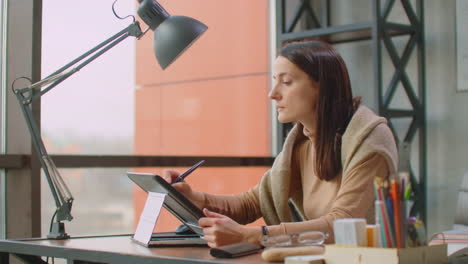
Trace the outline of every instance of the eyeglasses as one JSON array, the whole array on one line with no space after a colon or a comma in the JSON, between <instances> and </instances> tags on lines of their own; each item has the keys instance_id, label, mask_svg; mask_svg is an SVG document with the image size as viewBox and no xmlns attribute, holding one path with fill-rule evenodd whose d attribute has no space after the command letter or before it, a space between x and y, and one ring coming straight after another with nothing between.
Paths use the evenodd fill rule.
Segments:
<instances>
[{"instance_id":1,"label":"eyeglasses","mask_svg":"<svg viewBox=\"0 0 468 264\"><path fill-rule=\"evenodd\" d=\"M318 245L322 245L328 237L328 233L317 231L309 231L297 234L272 236L266 236L262 238L261 243L264 247L286 247L303 246Z\"/></svg>"}]
</instances>

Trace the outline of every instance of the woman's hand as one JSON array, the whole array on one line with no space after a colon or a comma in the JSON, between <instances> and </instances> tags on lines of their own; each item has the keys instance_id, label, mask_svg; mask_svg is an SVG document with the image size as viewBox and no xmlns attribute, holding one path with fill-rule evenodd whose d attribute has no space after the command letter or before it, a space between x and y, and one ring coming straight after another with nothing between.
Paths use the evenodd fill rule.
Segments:
<instances>
[{"instance_id":1,"label":"woman's hand","mask_svg":"<svg viewBox=\"0 0 468 264\"><path fill-rule=\"evenodd\" d=\"M162 178L167 182L171 184L175 189L181 193L188 199L193 203L201 210L204 206L204 197L203 193L195 191L191 188L189 184L184 181L172 184L172 183L180 174L176 171L166 169L168 170L164 170L162 174Z\"/></svg>"},{"instance_id":2,"label":"woman's hand","mask_svg":"<svg viewBox=\"0 0 468 264\"><path fill-rule=\"evenodd\" d=\"M206 217L200 218L198 224L203 228L204 238L207 242L209 247L218 247L223 245L235 243L245 241L254 243L258 243L261 236L261 229L258 227L252 227L246 226L239 224L230 218L222 214L216 213L204 208L203 211Z\"/></svg>"},{"instance_id":3,"label":"woman's hand","mask_svg":"<svg viewBox=\"0 0 468 264\"><path fill-rule=\"evenodd\" d=\"M162 177L164 180L170 184L172 184L172 182L181 174L178 172L173 170L165 169L167 170L163 170ZM190 194L192 191L191 187L186 183L186 182L182 181L181 182L173 184L172 186L180 192L186 196L188 196L185 194Z\"/></svg>"}]
</instances>

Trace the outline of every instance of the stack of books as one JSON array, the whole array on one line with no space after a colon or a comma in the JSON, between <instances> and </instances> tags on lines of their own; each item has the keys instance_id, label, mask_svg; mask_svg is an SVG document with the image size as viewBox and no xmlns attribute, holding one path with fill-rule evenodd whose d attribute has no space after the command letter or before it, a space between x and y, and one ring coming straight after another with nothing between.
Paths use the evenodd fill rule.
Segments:
<instances>
[{"instance_id":1,"label":"stack of books","mask_svg":"<svg viewBox=\"0 0 468 264\"><path fill-rule=\"evenodd\" d=\"M454 230L450 230L434 234L430 242L431 246L433 244L457 243L464 244L468 244L468 229L452 229Z\"/></svg>"},{"instance_id":2,"label":"stack of books","mask_svg":"<svg viewBox=\"0 0 468 264\"><path fill-rule=\"evenodd\" d=\"M454 229L434 234L429 242L430 245L447 244L447 254L449 257L449 263L468 263L468 227L463 229Z\"/></svg>"}]
</instances>

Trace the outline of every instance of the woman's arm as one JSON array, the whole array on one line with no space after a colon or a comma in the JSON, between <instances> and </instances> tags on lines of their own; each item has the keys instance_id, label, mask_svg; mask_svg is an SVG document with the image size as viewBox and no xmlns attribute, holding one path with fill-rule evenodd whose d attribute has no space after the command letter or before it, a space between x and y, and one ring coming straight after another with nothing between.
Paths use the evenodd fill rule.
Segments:
<instances>
[{"instance_id":1,"label":"woman's arm","mask_svg":"<svg viewBox=\"0 0 468 264\"><path fill-rule=\"evenodd\" d=\"M206 208L210 210L230 217L240 223L246 224L254 221L262 216L259 205L258 192L258 186L256 186L243 193L235 195L222 195L210 194L193 190L187 182L179 182L172 185L187 198L195 204L198 208L202 209ZM165 180L170 183L179 176L178 172L171 170L164 170L162 175Z\"/></svg>"},{"instance_id":2,"label":"woman's arm","mask_svg":"<svg viewBox=\"0 0 468 264\"><path fill-rule=\"evenodd\" d=\"M296 222L282 223L278 225L272 225L267 227L270 236L285 234L295 234L307 231L320 231L329 233L329 238L326 243L330 243L334 241L333 230L333 220L340 218L365 218L367 214L373 205L374 201L373 181L375 177L380 177L384 178L388 177L388 167L384 158L378 154L374 154L365 159L343 176L341 186L330 210L327 214L318 218L302 222ZM200 226L204 227L206 239L211 247L242 241L247 241L255 243L259 243L262 235L260 226L247 226L241 225L232 219L224 215L212 212L205 209L204 212L207 217L201 218L199 222ZM240 197L232 196L233 197L223 196L227 200L217 199L223 197L215 195L207 199L213 201L212 208L225 207L229 207L230 204L236 204L232 199L237 199ZM229 204L225 206L224 203Z\"/></svg>"},{"instance_id":3,"label":"woman's arm","mask_svg":"<svg viewBox=\"0 0 468 264\"><path fill-rule=\"evenodd\" d=\"M262 233L260 227L243 225L238 223L249 223L261 217L261 212L259 207L258 190L258 185L245 192L237 195L218 195L195 191L185 182L180 182L173 185L178 191L182 193L198 207L202 209L206 217L199 219L199 225L203 228L204 238L210 247L215 247L223 245L242 241L246 241L254 243L259 243ZM171 182L178 177L179 173L172 170L164 170L163 177L167 182Z\"/></svg>"},{"instance_id":4,"label":"woman's arm","mask_svg":"<svg viewBox=\"0 0 468 264\"><path fill-rule=\"evenodd\" d=\"M384 157L378 154L374 154L366 158L359 164L352 168L345 176L343 174L341 186L329 212L325 215L318 218L302 222L286 223L282 223L278 225L268 227L270 234L274 235L285 234L291 234L300 233L306 231L319 231L326 232L330 234L328 242L334 241L333 230L333 220L340 218L366 218L369 211L373 206L375 198L374 195L374 181L375 177L387 178L389 173L388 166Z\"/></svg>"},{"instance_id":5,"label":"woman's arm","mask_svg":"<svg viewBox=\"0 0 468 264\"><path fill-rule=\"evenodd\" d=\"M213 194L203 193L204 199L204 207L211 211L219 213L227 216L239 223L244 224L250 223L262 217L260 208L259 204L258 193L258 186L255 186L247 191L240 194L234 195L219 195Z\"/></svg>"}]
</instances>

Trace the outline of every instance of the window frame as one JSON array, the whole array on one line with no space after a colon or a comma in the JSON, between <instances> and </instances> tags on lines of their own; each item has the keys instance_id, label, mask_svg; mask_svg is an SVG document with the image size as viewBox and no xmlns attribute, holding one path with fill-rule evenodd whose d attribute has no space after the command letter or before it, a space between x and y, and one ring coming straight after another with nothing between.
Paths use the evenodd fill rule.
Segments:
<instances>
[{"instance_id":1,"label":"window frame","mask_svg":"<svg viewBox=\"0 0 468 264\"><path fill-rule=\"evenodd\" d=\"M2 60L2 84L1 88L2 96L1 122L0 169L4 173L4 177L0 176L0 199L1 203L0 238L37 237L41 236L41 189L40 184L41 170L39 162L35 155L24 119L14 96L10 88L12 81L19 76L31 76L33 80L40 80L41 70L42 0L32 1L18 1L0 0L2 8L1 21L2 34L6 31L9 35L2 35L1 42L1 50L7 57ZM259 157L215 156L150 156L128 155L51 155L58 168L91 168L136 167L187 167L202 159L206 160L209 167L245 167L272 166L277 148L272 147L272 156ZM40 99L33 103L33 114L40 129L41 104ZM19 49L6 49L19 43L22 43L21 48L29 48L32 54L19 54ZM10 30L19 24L20 17L23 27L28 30ZM275 51L275 42L270 48L274 57ZM12 221L17 218L28 218L23 221ZM272 126L276 126L276 118L272 118ZM274 9L270 9L270 16L274 16ZM272 26L270 33L275 31L276 27ZM4 17L3 12L13 15ZM272 138L273 147L277 139ZM272 128L273 137L276 131Z\"/></svg>"}]
</instances>

